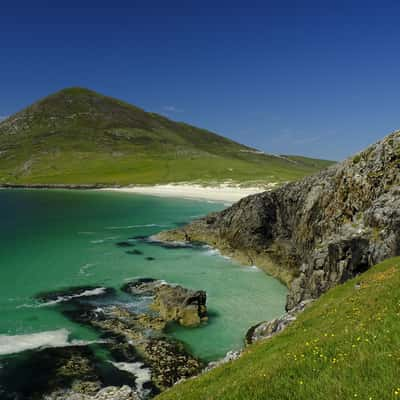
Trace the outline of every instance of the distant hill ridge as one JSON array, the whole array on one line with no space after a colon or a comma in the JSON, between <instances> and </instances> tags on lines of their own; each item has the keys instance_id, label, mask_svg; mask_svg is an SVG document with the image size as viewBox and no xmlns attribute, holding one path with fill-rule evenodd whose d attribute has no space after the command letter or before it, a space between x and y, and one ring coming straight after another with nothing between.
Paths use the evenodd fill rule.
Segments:
<instances>
[{"instance_id":1,"label":"distant hill ridge","mask_svg":"<svg viewBox=\"0 0 400 400\"><path fill-rule=\"evenodd\" d=\"M243 145L209 131L180 122L176 122L158 114L152 113L114 98L108 97L87 89L75 87L62 90L41 100L0 122L0 184L147 184L189 181L215 182L230 180L241 182L245 181L280 182L297 179L314 172L330 164L330 161L316 160L309 158L271 155Z\"/></svg>"}]
</instances>

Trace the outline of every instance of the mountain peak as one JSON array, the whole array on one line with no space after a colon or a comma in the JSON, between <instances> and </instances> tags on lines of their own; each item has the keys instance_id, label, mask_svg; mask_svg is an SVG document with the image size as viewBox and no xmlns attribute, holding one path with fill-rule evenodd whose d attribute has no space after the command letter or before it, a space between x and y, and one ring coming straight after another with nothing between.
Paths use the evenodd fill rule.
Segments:
<instances>
[{"instance_id":1,"label":"mountain peak","mask_svg":"<svg viewBox=\"0 0 400 400\"><path fill-rule=\"evenodd\" d=\"M209 131L173 121L161 115L151 113L125 102L82 87L68 87L46 97L0 123L0 182L17 183L103 183L112 184L173 182L193 180L210 181L224 181L228 180L245 181L260 179L276 182L295 179L317 170L328 164L321 162L316 166L304 161L294 163L290 160L261 153Z\"/></svg>"},{"instance_id":2,"label":"mountain peak","mask_svg":"<svg viewBox=\"0 0 400 400\"><path fill-rule=\"evenodd\" d=\"M90 88L75 86L71 86L73 87L67 87L62 89L55 93L65 94L69 94L71 95L78 94L97 94L98 96L98 93L93 90L89 89Z\"/></svg>"}]
</instances>

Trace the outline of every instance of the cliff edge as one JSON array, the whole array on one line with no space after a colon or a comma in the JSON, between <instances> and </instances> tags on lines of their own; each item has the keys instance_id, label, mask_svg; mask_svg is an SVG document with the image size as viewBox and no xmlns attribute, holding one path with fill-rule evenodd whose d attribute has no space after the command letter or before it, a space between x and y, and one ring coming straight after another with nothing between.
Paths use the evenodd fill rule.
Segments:
<instances>
[{"instance_id":1,"label":"cliff edge","mask_svg":"<svg viewBox=\"0 0 400 400\"><path fill-rule=\"evenodd\" d=\"M247 197L221 212L213 213L182 228L158 234L159 240L202 241L220 249L222 253L229 255L244 263L258 265L287 284L289 288L287 303L288 310L305 300L317 297L330 288L366 270L371 266L387 258L400 255L400 131L396 131L353 157L300 181L287 184L276 190Z\"/></svg>"}]
</instances>

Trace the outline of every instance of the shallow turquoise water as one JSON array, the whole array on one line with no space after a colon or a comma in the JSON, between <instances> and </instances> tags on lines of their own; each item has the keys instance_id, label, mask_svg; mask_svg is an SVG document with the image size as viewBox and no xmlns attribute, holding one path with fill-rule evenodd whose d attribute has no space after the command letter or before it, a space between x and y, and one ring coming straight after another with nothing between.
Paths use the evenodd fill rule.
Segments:
<instances>
[{"instance_id":1,"label":"shallow turquoise water","mask_svg":"<svg viewBox=\"0 0 400 400\"><path fill-rule=\"evenodd\" d=\"M195 289L207 290L210 319L207 325L194 329L187 329L171 326L169 334L184 341L195 355L208 360L223 356L228 350L241 348L246 330L254 323L275 317L284 311L286 288L277 281L256 268L242 267L208 249L168 249L139 242L135 248L142 251L144 255L130 255L125 252L130 249L118 247L116 243L138 235L151 235L161 230L171 228L212 211L222 209L224 204L117 193L88 191L0 190L0 334L12 335L34 333L66 328L74 339L90 340L96 338L95 332L70 321L61 314L56 306L39 307L33 298L37 293L71 286L90 285L119 288L128 278L147 277L161 279ZM154 257L151 262L145 257Z\"/></svg>"}]
</instances>

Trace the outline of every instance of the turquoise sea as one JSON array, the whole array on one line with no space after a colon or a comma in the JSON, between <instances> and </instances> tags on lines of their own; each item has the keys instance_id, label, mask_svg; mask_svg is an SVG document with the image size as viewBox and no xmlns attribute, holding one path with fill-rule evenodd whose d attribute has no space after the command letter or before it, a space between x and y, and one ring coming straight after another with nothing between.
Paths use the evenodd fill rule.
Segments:
<instances>
[{"instance_id":1,"label":"turquoise sea","mask_svg":"<svg viewBox=\"0 0 400 400\"><path fill-rule=\"evenodd\" d=\"M54 337L56 344L66 335L68 341L79 340L94 340L98 337L96 332L69 320L58 310L57 304L44 306L34 299L38 293L76 286L114 287L121 296L121 301L128 301L119 289L128 279L143 277L160 279L195 289L206 289L210 319L206 325L193 329L172 326L167 333L185 342L192 353L204 360L212 360L224 356L228 350L241 348L246 330L255 323L275 317L284 312L286 289L281 283L254 267L244 267L219 255L217 251L206 247L170 249L140 241L134 245L140 254L128 254L126 249L116 244L137 236L148 236L163 230L178 226L200 216L224 208L227 204L99 191L23 190L0 190L0 357L21 351L30 340L34 344L40 334Z\"/></svg>"}]
</instances>

